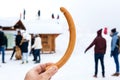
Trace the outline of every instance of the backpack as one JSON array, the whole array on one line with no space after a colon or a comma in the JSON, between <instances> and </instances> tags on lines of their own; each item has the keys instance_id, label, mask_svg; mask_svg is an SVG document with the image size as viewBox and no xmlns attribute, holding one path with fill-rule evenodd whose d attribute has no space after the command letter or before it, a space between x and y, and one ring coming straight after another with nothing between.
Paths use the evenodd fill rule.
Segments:
<instances>
[{"instance_id":1,"label":"backpack","mask_svg":"<svg viewBox=\"0 0 120 80\"><path fill-rule=\"evenodd\" d=\"M119 50L119 54L120 52L120 36L118 36L117 46Z\"/></svg>"}]
</instances>

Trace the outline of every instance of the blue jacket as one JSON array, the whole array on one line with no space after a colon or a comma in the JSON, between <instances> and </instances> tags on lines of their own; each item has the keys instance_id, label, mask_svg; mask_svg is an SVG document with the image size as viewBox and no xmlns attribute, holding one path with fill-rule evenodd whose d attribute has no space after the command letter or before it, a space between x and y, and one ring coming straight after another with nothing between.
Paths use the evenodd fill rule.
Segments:
<instances>
[{"instance_id":1,"label":"blue jacket","mask_svg":"<svg viewBox=\"0 0 120 80\"><path fill-rule=\"evenodd\" d=\"M117 39L118 41L118 35L117 37L118 32L114 33L111 37L112 37L111 46L111 51L114 51L116 47Z\"/></svg>"}]
</instances>

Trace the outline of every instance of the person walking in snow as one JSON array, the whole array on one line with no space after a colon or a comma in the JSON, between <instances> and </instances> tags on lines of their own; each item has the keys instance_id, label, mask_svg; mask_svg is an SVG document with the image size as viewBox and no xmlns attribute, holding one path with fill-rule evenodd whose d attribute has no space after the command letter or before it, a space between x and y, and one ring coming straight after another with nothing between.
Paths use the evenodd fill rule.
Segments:
<instances>
[{"instance_id":1,"label":"person walking in snow","mask_svg":"<svg viewBox=\"0 0 120 80\"><path fill-rule=\"evenodd\" d=\"M102 37L102 29L101 29L97 31L97 36L93 41L87 48L85 51L86 54L86 51L92 47L92 46L96 46L94 48L94 53L95 67L95 72L93 77L97 78L98 68L98 60L100 60L102 69L102 76L105 77L105 73L104 60L104 56L106 52L106 39Z\"/></svg>"},{"instance_id":2,"label":"person walking in snow","mask_svg":"<svg viewBox=\"0 0 120 80\"><path fill-rule=\"evenodd\" d=\"M118 32L117 33L116 28L113 28L111 31L110 36L112 37L111 44L111 52L110 56L114 58L114 60L116 67L116 72L111 76L119 76L120 75L119 70L119 48L117 46L118 38L118 34L117 36Z\"/></svg>"}]
</instances>

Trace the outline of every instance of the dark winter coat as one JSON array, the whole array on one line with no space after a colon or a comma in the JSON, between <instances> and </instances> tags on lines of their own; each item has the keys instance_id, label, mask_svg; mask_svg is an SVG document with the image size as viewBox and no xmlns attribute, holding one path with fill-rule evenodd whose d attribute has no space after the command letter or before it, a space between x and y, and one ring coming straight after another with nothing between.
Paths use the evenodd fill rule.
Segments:
<instances>
[{"instance_id":1,"label":"dark winter coat","mask_svg":"<svg viewBox=\"0 0 120 80\"><path fill-rule=\"evenodd\" d=\"M0 31L0 46L7 46L7 39L5 35L4 36L4 32Z\"/></svg>"},{"instance_id":2,"label":"dark winter coat","mask_svg":"<svg viewBox=\"0 0 120 80\"><path fill-rule=\"evenodd\" d=\"M4 37L3 45L7 48L8 44L8 40L5 34Z\"/></svg>"},{"instance_id":3,"label":"dark winter coat","mask_svg":"<svg viewBox=\"0 0 120 80\"><path fill-rule=\"evenodd\" d=\"M15 42L17 46L21 46L20 45L22 39L22 36L20 35L16 35Z\"/></svg>"},{"instance_id":4,"label":"dark winter coat","mask_svg":"<svg viewBox=\"0 0 120 80\"><path fill-rule=\"evenodd\" d=\"M28 42L29 41L25 40L22 42L21 49L22 53L25 53L23 52L27 53L28 51Z\"/></svg>"},{"instance_id":5,"label":"dark winter coat","mask_svg":"<svg viewBox=\"0 0 120 80\"><path fill-rule=\"evenodd\" d=\"M102 29L98 31L97 32L97 36L93 41L88 47L85 51L85 52L93 46L95 45L94 50L95 54L100 53L105 54L106 52L106 41L102 36Z\"/></svg>"}]
</instances>

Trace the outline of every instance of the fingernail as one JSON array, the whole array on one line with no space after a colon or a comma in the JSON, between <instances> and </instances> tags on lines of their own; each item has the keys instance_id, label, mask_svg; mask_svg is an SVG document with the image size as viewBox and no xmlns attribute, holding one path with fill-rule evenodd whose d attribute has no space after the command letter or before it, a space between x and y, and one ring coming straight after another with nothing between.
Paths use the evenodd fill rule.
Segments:
<instances>
[{"instance_id":1,"label":"fingernail","mask_svg":"<svg viewBox=\"0 0 120 80\"><path fill-rule=\"evenodd\" d=\"M59 68L56 66L52 66L51 65L50 70L57 70Z\"/></svg>"}]
</instances>

